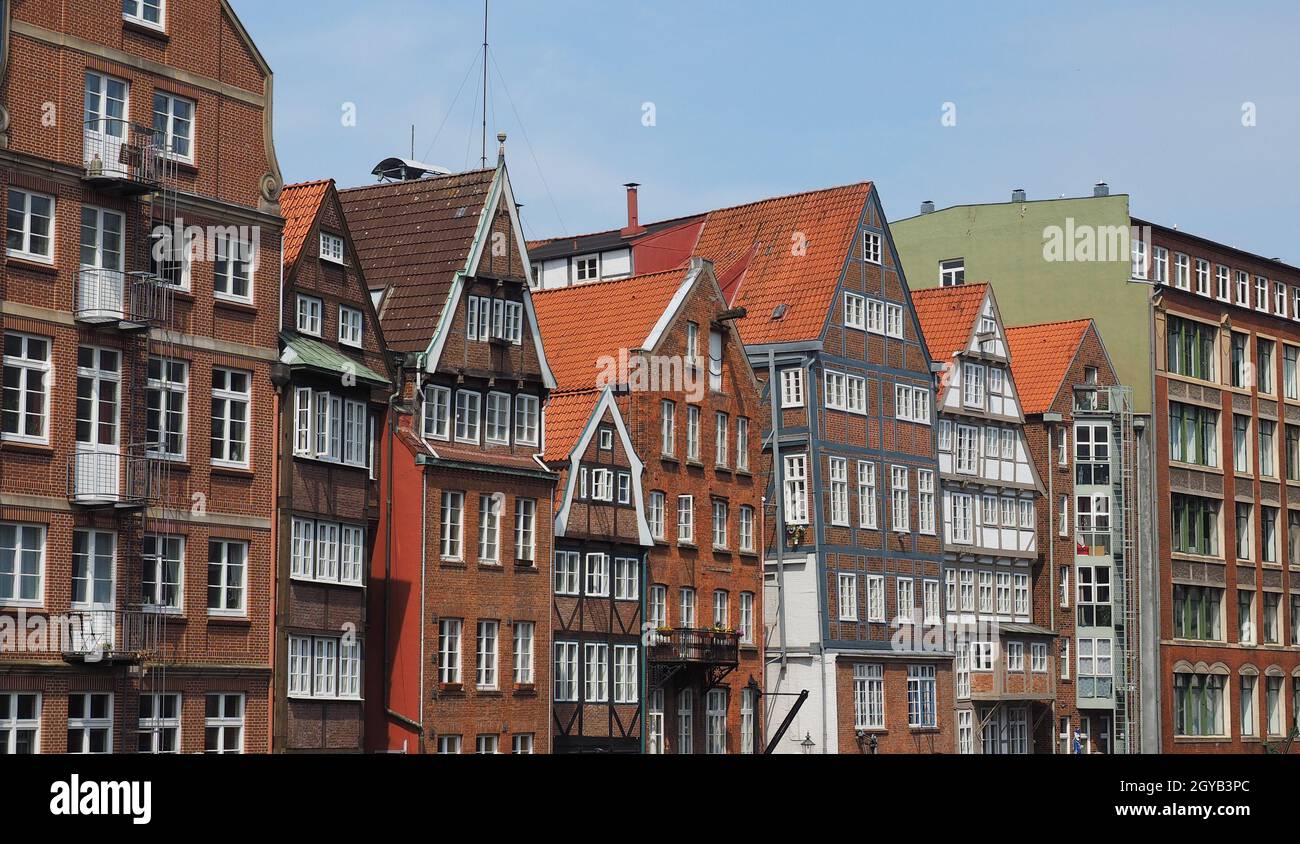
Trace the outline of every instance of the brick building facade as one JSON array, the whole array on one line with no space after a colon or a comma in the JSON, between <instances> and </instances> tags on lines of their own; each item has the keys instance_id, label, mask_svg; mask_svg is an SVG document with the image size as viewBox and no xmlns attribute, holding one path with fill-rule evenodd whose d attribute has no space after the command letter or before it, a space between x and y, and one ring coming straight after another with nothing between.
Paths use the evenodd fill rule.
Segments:
<instances>
[{"instance_id":1,"label":"brick building facade","mask_svg":"<svg viewBox=\"0 0 1300 844\"><path fill-rule=\"evenodd\" d=\"M10 752L255 752L269 750L275 440L273 426L251 424L255 418L273 418L280 235L278 167L271 139L271 71L226 2L167 2L165 18L152 19L146 6L82 8L52 0L4 5L0 34L0 188L9 208L0 297L5 342L3 432L0 436L0 622L47 623L62 634L3 653L0 740ZM173 226L172 254L151 250L154 226Z\"/></svg>"}]
</instances>

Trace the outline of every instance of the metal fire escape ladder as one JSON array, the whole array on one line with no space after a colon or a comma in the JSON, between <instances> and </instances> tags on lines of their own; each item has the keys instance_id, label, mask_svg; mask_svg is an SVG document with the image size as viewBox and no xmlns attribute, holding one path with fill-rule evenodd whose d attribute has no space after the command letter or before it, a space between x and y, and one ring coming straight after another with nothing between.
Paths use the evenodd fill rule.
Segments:
<instances>
[{"instance_id":1,"label":"metal fire escape ladder","mask_svg":"<svg viewBox=\"0 0 1300 844\"><path fill-rule=\"evenodd\" d=\"M1112 461L1116 470L1112 472L1113 508L1111 523L1113 557L1118 588L1114 591L1119 604L1116 614L1115 736L1118 751L1126 753L1135 752L1140 745L1139 720L1136 716L1139 705L1139 654L1138 639L1139 595L1136 553L1137 500L1136 477L1137 460L1131 387L1111 387L1110 392L1110 410L1113 441L1117 446Z\"/></svg>"}]
</instances>

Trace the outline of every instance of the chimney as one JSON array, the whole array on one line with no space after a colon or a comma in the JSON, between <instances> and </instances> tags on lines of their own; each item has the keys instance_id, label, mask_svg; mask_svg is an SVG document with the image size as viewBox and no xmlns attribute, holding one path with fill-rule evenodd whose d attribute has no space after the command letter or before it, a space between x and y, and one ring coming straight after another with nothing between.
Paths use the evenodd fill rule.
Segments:
<instances>
[{"instance_id":1,"label":"chimney","mask_svg":"<svg viewBox=\"0 0 1300 844\"><path fill-rule=\"evenodd\" d=\"M922 202L920 210L920 214L929 214L935 212L935 203L931 200L927 200Z\"/></svg>"},{"instance_id":2,"label":"chimney","mask_svg":"<svg viewBox=\"0 0 1300 844\"><path fill-rule=\"evenodd\" d=\"M1011 201L1022 203L1026 201L1026 193L1024 189L1018 188L1014 190L1013 188Z\"/></svg>"},{"instance_id":3,"label":"chimney","mask_svg":"<svg viewBox=\"0 0 1300 844\"><path fill-rule=\"evenodd\" d=\"M1109 188L1107 183L1103 182L1099 182L1094 185L1093 192L1093 197L1105 197L1109 195Z\"/></svg>"},{"instance_id":4,"label":"chimney","mask_svg":"<svg viewBox=\"0 0 1300 844\"><path fill-rule=\"evenodd\" d=\"M627 189L627 226L620 231L620 236L625 238L632 237L643 233L647 230L639 222L638 197L638 183L627 183L623 186Z\"/></svg>"}]
</instances>

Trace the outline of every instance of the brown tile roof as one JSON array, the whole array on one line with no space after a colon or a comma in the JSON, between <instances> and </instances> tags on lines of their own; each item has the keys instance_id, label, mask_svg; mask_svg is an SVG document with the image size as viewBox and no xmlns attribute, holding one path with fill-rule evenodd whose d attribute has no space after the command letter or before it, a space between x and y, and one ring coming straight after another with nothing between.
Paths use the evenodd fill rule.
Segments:
<instances>
[{"instance_id":1,"label":"brown tile roof","mask_svg":"<svg viewBox=\"0 0 1300 844\"><path fill-rule=\"evenodd\" d=\"M747 345L818 338L830 311L835 290L871 188L870 181L782 197L709 212L693 254L712 261L733 305L748 308L749 316L737 324ZM806 249L801 256L793 248L797 232ZM773 320L774 310L780 305L787 305L783 318Z\"/></svg>"},{"instance_id":2,"label":"brown tile roof","mask_svg":"<svg viewBox=\"0 0 1300 844\"><path fill-rule=\"evenodd\" d=\"M965 349L988 288L987 283L978 283L911 291L912 302L928 349L933 360L940 363L948 361L954 354Z\"/></svg>"},{"instance_id":3,"label":"brown tile roof","mask_svg":"<svg viewBox=\"0 0 1300 844\"><path fill-rule=\"evenodd\" d=\"M283 262L286 272L295 266L308 236L313 226L322 202L327 195L332 184L332 180L321 180L288 185L283 188L280 199L281 211L285 221L283 233L284 237Z\"/></svg>"},{"instance_id":4,"label":"brown tile roof","mask_svg":"<svg viewBox=\"0 0 1300 844\"><path fill-rule=\"evenodd\" d=\"M1007 329L1007 339L1011 360L1012 374L1020 397L1023 414L1039 414L1048 411L1060 390L1092 321L1088 319L1014 327Z\"/></svg>"},{"instance_id":5,"label":"brown tile roof","mask_svg":"<svg viewBox=\"0 0 1300 844\"><path fill-rule=\"evenodd\" d=\"M455 273L465 265L496 170L486 169L440 177L347 189L339 192L353 241L371 289L388 288L379 316L388 345L399 351L424 351L432 338Z\"/></svg>"},{"instance_id":6,"label":"brown tile roof","mask_svg":"<svg viewBox=\"0 0 1300 844\"><path fill-rule=\"evenodd\" d=\"M635 276L625 279L533 292L532 297L547 358L560 391L592 390L597 388L597 360L604 355L617 356L620 349L639 349L687 276L687 270L683 268L665 272Z\"/></svg>"},{"instance_id":7,"label":"brown tile roof","mask_svg":"<svg viewBox=\"0 0 1300 844\"><path fill-rule=\"evenodd\" d=\"M587 390L553 394L546 407L546 445L544 459L548 464L567 460L572 450L577 443L602 395L601 390Z\"/></svg>"}]
</instances>

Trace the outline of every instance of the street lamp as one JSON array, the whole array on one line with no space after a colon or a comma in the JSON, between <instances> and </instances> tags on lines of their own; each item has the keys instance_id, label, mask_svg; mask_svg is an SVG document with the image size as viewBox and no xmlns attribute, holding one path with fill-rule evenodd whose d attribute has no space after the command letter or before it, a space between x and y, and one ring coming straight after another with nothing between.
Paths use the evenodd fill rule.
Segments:
<instances>
[{"instance_id":1,"label":"street lamp","mask_svg":"<svg viewBox=\"0 0 1300 844\"><path fill-rule=\"evenodd\" d=\"M812 749L815 747L815 743L811 738L810 733L806 733L806 737L800 743L804 755L808 755L812 753Z\"/></svg>"}]
</instances>

